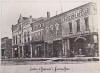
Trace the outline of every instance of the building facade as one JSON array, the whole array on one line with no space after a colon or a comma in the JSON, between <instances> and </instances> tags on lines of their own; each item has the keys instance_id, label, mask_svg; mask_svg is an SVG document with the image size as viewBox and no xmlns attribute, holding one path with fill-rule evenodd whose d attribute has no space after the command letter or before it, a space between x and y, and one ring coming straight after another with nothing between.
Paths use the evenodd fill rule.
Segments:
<instances>
[{"instance_id":1,"label":"building facade","mask_svg":"<svg viewBox=\"0 0 100 73\"><path fill-rule=\"evenodd\" d=\"M31 24L32 30L31 34L32 38L31 42L32 46L32 57L45 57L45 46L44 35L45 37L44 28L44 20L47 19L42 17L40 18L35 22L34 22Z\"/></svg>"},{"instance_id":2,"label":"building facade","mask_svg":"<svg viewBox=\"0 0 100 73\"><path fill-rule=\"evenodd\" d=\"M31 51L29 43L30 43L31 38L30 34L31 30L31 28L30 24L35 21L37 20L31 17L33 16L27 17L22 17L21 14L16 25L12 25L12 34L13 40L12 44L13 48L12 46L13 50L12 49L13 53L12 56L13 54L13 58L19 58L32 57L30 55L30 51Z\"/></svg>"},{"instance_id":3,"label":"building facade","mask_svg":"<svg viewBox=\"0 0 100 73\"><path fill-rule=\"evenodd\" d=\"M26 18L28 17L22 17L21 14L19 18L17 24L12 26L13 42L13 57L15 58L19 57L20 58L24 58L41 57L71 57L78 56L91 57L98 56L98 31L96 26L94 25L97 25L96 16L96 5L93 3L88 3L84 5L83 5L68 11L52 17L50 17L50 13L48 11L47 14L47 18L41 17L37 19L33 19L32 17Z\"/></svg>"},{"instance_id":4,"label":"building facade","mask_svg":"<svg viewBox=\"0 0 100 73\"><path fill-rule=\"evenodd\" d=\"M38 30L41 29L42 30L43 29L42 24L41 27L37 27L39 26L40 26L40 25L43 21L44 18L43 17L37 18L32 18L32 16L28 17L22 17L21 14L16 25L12 25L12 33L13 37L12 35L13 39L13 43L12 44L13 48L12 52L13 50L13 58L32 58L30 57L34 56L34 52L31 51L35 50L33 48L33 42L36 41L37 42L38 41L42 41L42 36L40 37L36 37L38 36L39 33L39 35L43 33L42 31L40 32L38 33ZM38 24L39 22L39 25Z\"/></svg>"},{"instance_id":5,"label":"building facade","mask_svg":"<svg viewBox=\"0 0 100 73\"><path fill-rule=\"evenodd\" d=\"M5 38L1 38L1 59L3 60L12 58L12 39L7 38L9 37L3 37Z\"/></svg>"},{"instance_id":6,"label":"building facade","mask_svg":"<svg viewBox=\"0 0 100 73\"><path fill-rule=\"evenodd\" d=\"M82 56L93 56L91 57L96 56L98 56L98 38L97 27L94 25L97 25L95 18L96 20L96 5L93 3L89 3L81 6L68 11L53 17L52 17L44 22L45 26L45 41L48 43L52 44L52 48L50 45L50 49L48 45L48 47L52 52L53 57L65 57Z\"/></svg>"}]
</instances>

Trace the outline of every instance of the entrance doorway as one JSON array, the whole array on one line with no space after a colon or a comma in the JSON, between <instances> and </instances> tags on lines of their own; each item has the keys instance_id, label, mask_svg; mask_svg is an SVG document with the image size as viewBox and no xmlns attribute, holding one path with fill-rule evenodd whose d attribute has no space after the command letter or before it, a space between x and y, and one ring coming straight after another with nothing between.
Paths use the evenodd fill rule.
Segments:
<instances>
[{"instance_id":1,"label":"entrance doorway","mask_svg":"<svg viewBox=\"0 0 100 73\"><path fill-rule=\"evenodd\" d=\"M29 45L25 45L24 48L24 56L25 58L29 58L30 56L30 49Z\"/></svg>"},{"instance_id":2,"label":"entrance doorway","mask_svg":"<svg viewBox=\"0 0 100 73\"><path fill-rule=\"evenodd\" d=\"M53 55L54 57L58 57L62 56L63 51L62 48L62 40L56 40L58 41L53 41Z\"/></svg>"},{"instance_id":3,"label":"entrance doorway","mask_svg":"<svg viewBox=\"0 0 100 73\"><path fill-rule=\"evenodd\" d=\"M14 48L14 57L17 58L18 58L18 48Z\"/></svg>"},{"instance_id":4,"label":"entrance doorway","mask_svg":"<svg viewBox=\"0 0 100 73\"><path fill-rule=\"evenodd\" d=\"M44 53L43 46L39 44L38 45L37 44L34 52L35 53L35 57L43 57L44 55Z\"/></svg>"},{"instance_id":5,"label":"entrance doorway","mask_svg":"<svg viewBox=\"0 0 100 73\"><path fill-rule=\"evenodd\" d=\"M86 52L87 42L85 37L77 37L74 41L74 48L73 46L74 49L73 50L75 55L77 55L81 56L81 55L85 56L86 54Z\"/></svg>"}]
</instances>

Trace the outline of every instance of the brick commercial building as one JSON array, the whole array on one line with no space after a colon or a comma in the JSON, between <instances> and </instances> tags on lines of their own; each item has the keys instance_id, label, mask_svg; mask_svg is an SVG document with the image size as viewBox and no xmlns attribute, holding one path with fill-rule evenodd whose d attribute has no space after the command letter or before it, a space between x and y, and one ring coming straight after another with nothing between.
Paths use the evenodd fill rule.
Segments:
<instances>
[{"instance_id":1,"label":"brick commercial building","mask_svg":"<svg viewBox=\"0 0 100 73\"><path fill-rule=\"evenodd\" d=\"M31 39L32 51L32 57L45 57L46 53L45 55L45 46L44 35L45 37L44 28L44 20L47 18L40 18L42 19L38 20L35 22L31 24L32 30L31 34L32 40Z\"/></svg>"},{"instance_id":2,"label":"brick commercial building","mask_svg":"<svg viewBox=\"0 0 100 73\"><path fill-rule=\"evenodd\" d=\"M98 56L98 34L97 27L94 25L97 25L96 17L96 7L94 3L88 3L84 5L83 5L68 11L52 17L50 17L50 13L48 11L47 14L47 18L41 17L36 19L31 16L29 18L27 17L22 17L21 14L19 18L17 24L12 26L13 44L13 57L16 58L16 57L23 58L41 57L67 57L82 56L91 57Z\"/></svg>"},{"instance_id":3,"label":"brick commercial building","mask_svg":"<svg viewBox=\"0 0 100 73\"><path fill-rule=\"evenodd\" d=\"M1 58L2 60L7 59L13 58L12 57L12 39L7 38L9 37L3 37L5 38L1 38Z\"/></svg>"},{"instance_id":4,"label":"brick commercial building","mask_svg":"<svg viewBox=\"0 0 100 73\"><path fill-rule=\"evenodd\" d=\"M34 30L32 29L33 24L32 26L33 22L35 24L37 24L37 21L40 21L44 19L43 17L38 18L36 19L37 18L32 18L32 16L28 17L22 17L22 16L21 14L16 25L12 25L12 31L13 43L12 41L13 51L12 49L13 53L13 58L28 58L32 57L32 47L33 47L31 43L33 39L34 38L38 41L37 39L40 39L36 37L35 38L35 35L38 35L36 34L33 34L33 32L34 31L35 33L38 28L38 26L36 26ZM33 35L34 35L34 36L33 38Z\"/></svg>"},{"instance_id":5,"label":"brick commercial building","mask_svg":"<svg viewBox=\"0 0 100 73\"><path fill-rule=\"evenodd\" d=\"M96 8L95 4L91 3L87 3L87 4L81 6L68 11L63 13L50 18L51 19L48 19L44 22L45 26L45 40L48 44L47 49L51 51L50 52L48 51L49 56L52 55L54 57L63 57L80 56L98 56L98 38L97 27L94 25L97 25L95 18L96 20Z\"/></svg>"}]
</instances>

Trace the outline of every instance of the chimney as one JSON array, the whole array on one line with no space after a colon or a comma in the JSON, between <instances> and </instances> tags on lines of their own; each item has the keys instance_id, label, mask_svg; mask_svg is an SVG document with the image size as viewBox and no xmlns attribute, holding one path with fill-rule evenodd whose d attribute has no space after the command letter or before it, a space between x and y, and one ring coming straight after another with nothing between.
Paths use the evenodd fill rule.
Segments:
<instances>
[{"instance_id":1,"label":"chimney","mask_svg":"<svg viewBox=\"0 0 100 73\"><path fill-rule=\"evenodd\" d=\"M30 15L30 20L29 18L31 24L32 22L32 15Z\"/></svg>"},{"instance_id":2,"label":"chimney","mask_svg":"<svg viewBox=\"0 0 100 73\"><path fill-rule=\"evenodd\" d=\"M50 18L50 12L47 12L47 18Z\"/></svg>"},{"instance_id":3,"label":"chimney","mask_svg":"<svg viewBox=\"0 0 100 73\"><path fill-rule=\"evenodd\" d=\"M30 15L30 18L32 18L32 15Z\"/></svg>"}]
</instances>

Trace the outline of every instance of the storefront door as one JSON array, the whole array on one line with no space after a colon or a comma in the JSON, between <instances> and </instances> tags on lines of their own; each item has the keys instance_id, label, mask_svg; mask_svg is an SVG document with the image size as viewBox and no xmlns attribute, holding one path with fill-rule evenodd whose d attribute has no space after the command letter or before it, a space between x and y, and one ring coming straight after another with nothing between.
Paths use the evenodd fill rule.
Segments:
<instances>
[{"instance_id":1,"label":"storefront door","mask_svg":"<svg viewBox=\"0 0 100 73\"><path fill-rule=\"evenodd\" d=\"M75 55L81 55L85 56L86 52L87 43L85 38L78 38L74 40L74 50L73 51Z\"/></svg>"}]
</instances>

